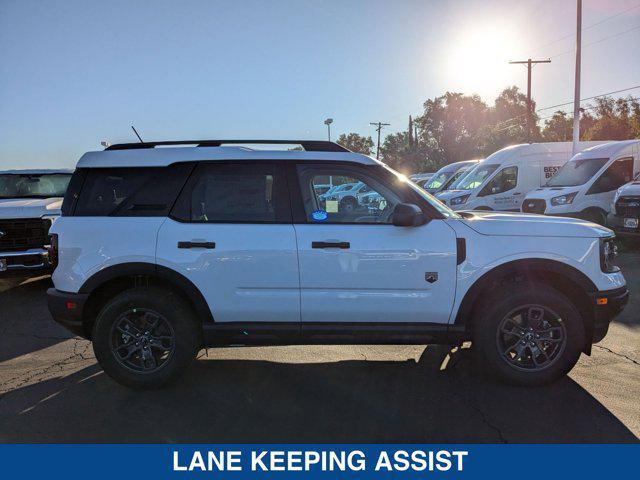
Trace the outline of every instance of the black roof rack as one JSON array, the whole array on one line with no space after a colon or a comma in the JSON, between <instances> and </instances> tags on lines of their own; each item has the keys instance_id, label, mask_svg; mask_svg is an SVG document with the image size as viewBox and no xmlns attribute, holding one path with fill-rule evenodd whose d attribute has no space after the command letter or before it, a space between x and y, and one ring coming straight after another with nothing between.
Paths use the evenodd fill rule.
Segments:
<instances>
[{"instance_id":1,"label":"black roof rack","mask_svg":"<svg viewBox=\"0 0 640 480\"><path fill-rule=\"evenodd\" d=\"M179 141L141 142L135 143L124 143L111 145L104 150L117 150L140 149L154 148L158 146L166 146L195 145L199 147L218 147L222 145L235 144L251 144L300 145L305 151L322 152L351 152L349 150L336 143L328 141L304 140L181 140Z\"/></svg>"}]
</instances>

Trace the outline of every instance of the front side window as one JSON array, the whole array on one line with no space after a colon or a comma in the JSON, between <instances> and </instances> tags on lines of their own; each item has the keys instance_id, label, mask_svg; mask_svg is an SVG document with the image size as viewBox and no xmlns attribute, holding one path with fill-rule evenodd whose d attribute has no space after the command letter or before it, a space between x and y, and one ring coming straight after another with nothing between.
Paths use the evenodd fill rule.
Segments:
<instances>
[{"instance_id":1,"label":"front side window","mask_svg":"<svg viewBox=\"0 0 640 480\"><path fill-rule=\"evenodd\" d=\"M66 190L71 178L71 174L0 174L0 198L41 198L64 197Z\"/></svg>"},{"instance_id":2,"label":"front side window","mask_svg":"<svg viewBox=\"0 0 640 480\"><path fill-rule=\"evenodd\" d=\"M474 167L454 185L450 187L453 191L455 189L466 190L472 190L481 186L488 177L500 166L496 164L479 164L475 167Z\"/></svg>"},{"instance_id":3,"label":"front side window","mask_svg":"<svg viewBox=\"0 0 640 480\"><path fill-rule=\"evenodd\" d=\"M576 158L568 162L561 168L559 172L549 179L545 186L552 187L563 187L583 185L593 177L605 164L609 158Z\"/></svg>"},{"instance_id":4,"label":"front side window","mask_svg":"<svg viewBox=\"0 0 640 480\"><path fill-rule=\"evenodd\" d=\"M631 157L617 160L609 166L605 172L596 180L588 193L602 193L612 191L631 181L633 178L633 158Z\"/></svg>"},{"instance_id":5,"label":"front side window","mask_svg":"<svg viewBox=\"0 0 640 480\"><path fill-rule=\"evenodd\" d=\"M492 178L482 190L479 194L479 196L484 196L502 193L515 188L517 184L517 178L518 168L515 166L511 166L503 169Z\"/></svg>"},{"instance_id":6,"label":"front side window","mask_svg":"<svg viewBox=\"0 0 640 480\"><path fill-rule=\"evenodd\" d=\"M391 216L396 205L401 202L400 196L374 178L354 168L342 166L298 166L298 174L307 221L311 223L339 223L388 224L392 222ZM343 184L351 184L351 187L335 191L328 195L317 195L315 185L323 180L327 175L332 176L334 180Z\"/></svg>"},{"instance_id":7,"label":"front side window","mask_svg":"<svg viewBox=\"0 0 640 480\"><path fill-rule=\"evenodd\" d=\"M213 163L199 165L184 190L173 211L173 216L179 220L195 223L282 223L291 221L290 211L287 200L286 180L280 166L273 164L220 164ZM315 191L314 195L321 195Z\"/></svg>"}]
</instances>

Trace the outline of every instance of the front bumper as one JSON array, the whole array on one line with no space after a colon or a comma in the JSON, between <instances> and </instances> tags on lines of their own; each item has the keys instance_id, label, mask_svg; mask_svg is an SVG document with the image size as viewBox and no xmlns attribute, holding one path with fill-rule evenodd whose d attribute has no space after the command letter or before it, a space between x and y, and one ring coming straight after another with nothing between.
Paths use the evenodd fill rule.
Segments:
<instances>
[{"instance_id":1,"label":"front bumper","mask_svg":"<svg viewBox=\"0 0 640 480\"><path fill-rule=\"evenodd\" d=\"M614 318L623 311L629 300L629 291L626 286L616 289L596 292L593 296L594 319L592 337L592 343L596 343L602 340L606 335L608 331L609 325Z\"/></svg>"},{"instance_id":2,"label":"front bumper","mask_svg":"<svg viewBox=\"0 0 640 480\"><path fill-rule=\"evenodd\" d=\"M36 276L51 273L52 269L47 250L43 248L36 248L22 251L0 252L0 278L20 276Z\"/></svg>"},{"instance_id":3,"label":"front bumper","mask_svg":"<svg viewBox=\"0 0 640 480\"><path fill-rule=\"evenodd\" d=\"M88 338L90 333L85 331L83 320L83 312L89 294L83 294L63 292L51 287L47 291L47 301L49 310L54 320L75 334L84 338Z\"/></svg>"}]
</instances>

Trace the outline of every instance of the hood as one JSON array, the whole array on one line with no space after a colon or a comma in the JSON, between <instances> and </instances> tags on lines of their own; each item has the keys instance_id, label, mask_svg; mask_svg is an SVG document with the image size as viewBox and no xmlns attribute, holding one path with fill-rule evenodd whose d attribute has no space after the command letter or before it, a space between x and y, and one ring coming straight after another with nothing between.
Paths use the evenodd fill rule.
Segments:
<instances>
[{"instance_id":1,"label":"hood","mask_svg":"<svg viewBox=\"0 0 640 480\"><path fill-rule=\"evenodd\" d=\"M63 198L24 198L22 199L0 199L0 219L29 218L39 218L46 215L60 215Z\"/></svg>"},{"instance_id":2,"label":"hood","mask_svg":"<svg viewBox=\"0 0 640 480\"><path fill-rule=\"evenodd\" d=\"M528 214L497 212L485 212L473 211L464 213L460 221L482 235L495 236L521 236L544 237L576 237L591 238L604 237L613 235L612 231L597 224L582 220L570 218Z\"/></svg>"},{"instance_id":3,"label":"hood","mask_svg":"<svg viewBox=\"0 0 640 480\"><path fill-rule=\"evenodd\" d=\"M525 197L525 199L541 199L548 200L555 197L579 191L584 185L578 185L580 186L558 187L545 187L539 188L528 193Z\"/></svg>"},{"instance_id":4,"label":"hood","mask_svg":"<svg viewBox=\"0 0 640 480\"><path fill-rule=\"evenodd\" d=\"M618 190L617 196L640 196L640 180L637 180L624 185Z\"/></svg>"},{"instance_id":5,"label":"hood","mask_svg":"<svg viewBox=\"0 0 640 480\"><path fill-rule=\"evenodd\" d=\"M451 199L452 198L464 195L468 193L472 193L474 191L472 190L446 190L444 191L438 192L435 196L439 199L443 201L447 201Z\"/></svg>"}]
</instances>

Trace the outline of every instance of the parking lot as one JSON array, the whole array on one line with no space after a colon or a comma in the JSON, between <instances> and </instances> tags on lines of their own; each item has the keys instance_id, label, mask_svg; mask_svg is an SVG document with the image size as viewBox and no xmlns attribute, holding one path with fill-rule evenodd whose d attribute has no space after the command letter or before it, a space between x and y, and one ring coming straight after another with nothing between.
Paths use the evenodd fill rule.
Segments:
<instances>
[{"instance_id":1,"label":"parking lot","mask_svg":"<svg viewBox=\"0 0 640 480\"><path fill-rule=\"evenodd\" d=\"M544 388L528 389L505 386L482 377L470 350L427 346L303 346L204 350L184 379L161 391L139 392L126 389L108 378L97 365L89 342L72 336L52 321L46 307L45 291L51 281L45 277L16 286L0 283L0 363L0 442L316 442L637 442L640 429L640 299L640 251L626 251L618 258L632 289L631 303L613 324L606 339L593 348L593 356L583 356L568 378Z\"/></svg>"}]
</instances>

